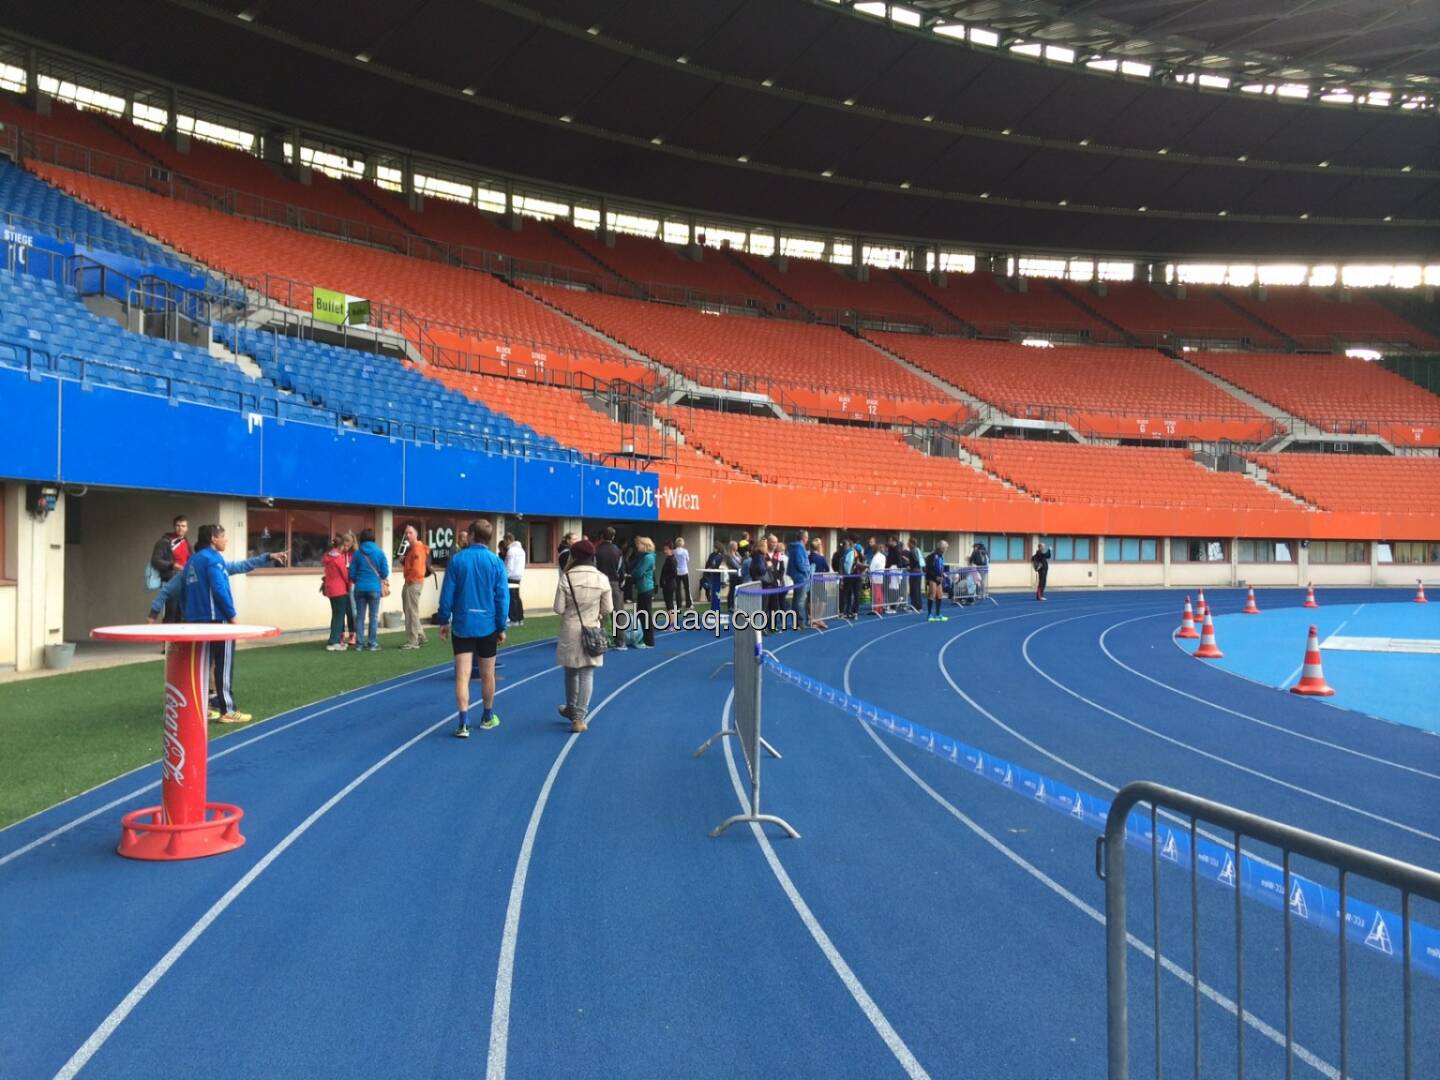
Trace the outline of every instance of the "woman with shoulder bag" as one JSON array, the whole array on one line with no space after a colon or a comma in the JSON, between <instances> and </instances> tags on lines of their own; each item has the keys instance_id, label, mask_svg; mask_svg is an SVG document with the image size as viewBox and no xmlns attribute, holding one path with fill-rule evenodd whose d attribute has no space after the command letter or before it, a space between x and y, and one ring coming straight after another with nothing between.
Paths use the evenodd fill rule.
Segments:
<instances>
[{"instance_id":1,"label":"woman with shoulder bag","mask_svg":"<svg viewBox=\"0 0 1440 1080\"><path fill-rule=\"evenodd\" d=\"M603 655L609 644L603 627L606 618L613 613L614 607L610 580L595 565L595 545L586 538L570 546L567 568L561 573L552 610L562 617L557 636L557 664L564 669L566 703L558 709L561 715L571 721L571 732L584 732L593 686L594 669L603 665Z\"/></svg>"}]
</instances>

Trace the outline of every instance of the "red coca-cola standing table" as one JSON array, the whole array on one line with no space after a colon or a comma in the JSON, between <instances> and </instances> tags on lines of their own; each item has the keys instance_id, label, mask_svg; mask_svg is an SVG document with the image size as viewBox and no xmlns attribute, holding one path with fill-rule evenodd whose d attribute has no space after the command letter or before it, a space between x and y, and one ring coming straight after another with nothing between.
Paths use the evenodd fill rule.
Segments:
<instances>
[{"instance_id":1,"label":"red coca-cola standing table","mask_svg":"<svg viewBox=\"0 0 1440 1080\"><path fill-rule=\"evenodd\" d=\"M239 848L245 841L239 827L244 812L234 804L207 802L209 676L206 643L278 636L279 628L244 624L172 623L100 627L90 632L98 640L167 644L163 709L162 805L133 811L123 816L119 855L150 860L173 860L203 857Z\"/></svg>"}]
</instances>

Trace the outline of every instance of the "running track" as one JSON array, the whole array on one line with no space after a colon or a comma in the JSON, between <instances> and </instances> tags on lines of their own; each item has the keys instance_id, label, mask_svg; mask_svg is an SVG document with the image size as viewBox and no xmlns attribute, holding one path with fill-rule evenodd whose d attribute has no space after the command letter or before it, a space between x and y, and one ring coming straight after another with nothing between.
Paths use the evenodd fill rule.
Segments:
<instances>
[{"instance_id":1,"label":"running track","mask_svg":"<svg viewBox=\"0 0 1440 1080\"><path fill-rule=\"evenodd\" d=\"M119 814L152 801L153 767L121 778L0 833L0 1077L127 1077L165 1070L198 1076L496 1077L829 1076L1092 1077L1104 1074L1103 885L1093 875L1093 832L779 685L766 685L766 735L786 757L765 767L766 808L794 822L803 840L762 839L743 828L711 841L705 832L736 809L740 772L728 745L695 762L689 752L721 723L729 686L729 641L675 633L652 652L611 655L597 681L592 732L572 740L555 713L561 682L546 644L502 653L501 729L456 742L446 673L421 672L280 717L217 744L211 792L246 807L247 847L220 858L159 866L114 856ZM1431 867L1440 866L1440 738L1277 692L1194 661L1172 643L1176 593L1057 593L1047 606L1011 595L935 626L913 615L772 641L783 662L966 742L1102 797L1131 779L1154 779ZM1234 1070L1232 894L1202 885L1201 1043L1207 1071ZM1247 909L1245 1054L1251 1076L1283 1075L1278 915ZM1335 938L1296 933L1296 1076L1336 1076ZM1351 1070L1359 1077L1397 1077L1399 969L1351 950ZM1162 880L1162 1038L1167 1068L1187 1071L1192 1037L1188 884L1177 875ZM1440 1077L1440 983L1416 977L1417 1077ZM1152 1052L1150 959L1132 951L1133 1060L1143 1069ZM1132 858L1132 932L1151 938L1148 861ZM1400 593L1334 592L1323 603L1400 602ZM1213 594L1217 611L1238 610L1242 596ZM1278 591L1261 599L1267 610L1300 600ZM1440 926L1440 912L1415 906L1417 920Z\"/></svg>"}]
</instances>

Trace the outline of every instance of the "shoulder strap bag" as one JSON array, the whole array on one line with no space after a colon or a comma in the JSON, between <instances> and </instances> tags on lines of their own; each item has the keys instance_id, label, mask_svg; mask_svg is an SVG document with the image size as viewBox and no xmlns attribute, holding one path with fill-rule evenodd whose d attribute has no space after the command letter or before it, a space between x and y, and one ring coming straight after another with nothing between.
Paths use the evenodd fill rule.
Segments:
<instances>
[{"instance_id":1,"label":"shoulder strap bag","mask_svg":"<svg viewBox=\"0 0 1440 1080\"><path fill-rule=\"evenodd\" d=\"M606 652L609 646L608 639L599 626L591 627L585 625L569 572L565 572L563 576L576 610L577 618L580 622L581 628L581 646L588 657L600 657Z\"/></svg>"}]
</instances>

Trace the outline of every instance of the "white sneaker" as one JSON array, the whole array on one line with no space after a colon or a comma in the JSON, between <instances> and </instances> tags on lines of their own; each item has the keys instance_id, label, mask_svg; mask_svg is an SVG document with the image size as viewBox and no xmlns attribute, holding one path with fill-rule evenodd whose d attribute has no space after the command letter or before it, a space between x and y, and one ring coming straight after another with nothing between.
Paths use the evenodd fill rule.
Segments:
<instances>
[{"instance_id":1,"label":"white sneaker","mask_svg":"<svg viewBox=\"0 0 1440 1080\"><path fill-rule=\"evenodd\" d=\"M324 647L326 651L335 652L342 652L347 651L347 647L342 644L328 644Z\"/></svg>"}]
</instances>

